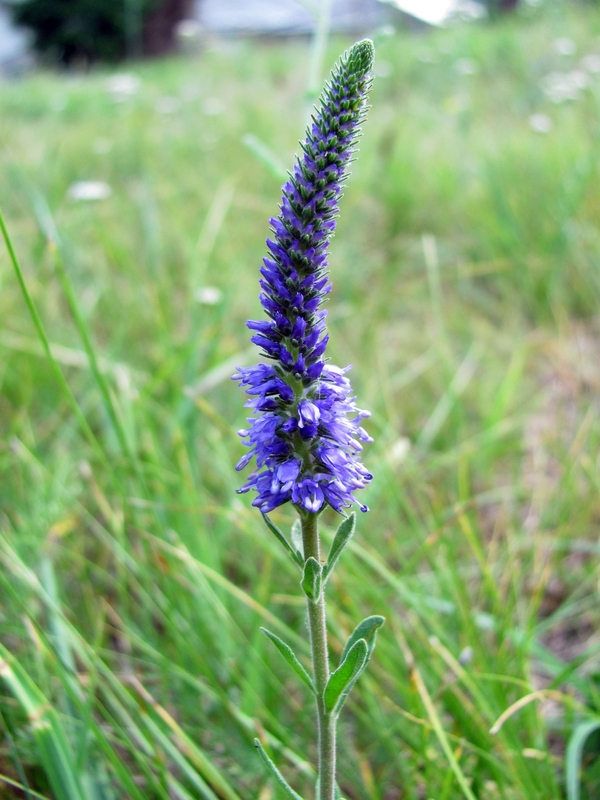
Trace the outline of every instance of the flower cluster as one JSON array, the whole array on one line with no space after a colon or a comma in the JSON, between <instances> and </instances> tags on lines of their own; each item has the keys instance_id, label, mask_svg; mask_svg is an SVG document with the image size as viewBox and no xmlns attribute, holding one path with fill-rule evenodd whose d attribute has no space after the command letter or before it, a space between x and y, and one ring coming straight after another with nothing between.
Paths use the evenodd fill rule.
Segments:
<instances>
[{"instance_id":1,"label":"flower cluster","mask_svg":"<svg viewBox=\"0 0 600 800\"><path fill-rule=\"evenodd\" d=\"M257 469L239 491L256 490L257 496L252 503L265 513L288 501L309 512L318 513L326 503L338 511L356 501L353 492L364 487L372 478L360 461L361 442L372 441L359 422L370 414L357 408L344 370L326 363L324 356L328 340L325 327L326 311L321 307L332 287L326 271L328 242L333 234L341 191L365 109L374 46L367 39L351 48L336 65L321 97L319 110L307 132L302 154L284 187L279 216L270 220L274 239L267 239L269 254L262 267L260 300L269 320L247 322L253 340L271 362L239 369L234 376L251 396L245 405L254 411L247 429L239 432L250 449L237 465L239 471L255 456Z\"/></svg>"}]
</instances>

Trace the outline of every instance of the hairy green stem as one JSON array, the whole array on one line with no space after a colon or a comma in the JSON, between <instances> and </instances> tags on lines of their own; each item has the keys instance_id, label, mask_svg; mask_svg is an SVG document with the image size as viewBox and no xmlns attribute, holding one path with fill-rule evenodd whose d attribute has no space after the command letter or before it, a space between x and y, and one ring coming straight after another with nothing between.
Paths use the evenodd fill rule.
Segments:
<instances>
[{"instance_id":1,"label":"hairy green stem","mask_svg":"<svg viewBox=\"0 0 600 800\"><path fill-rule=\"evenodd\" d=\"M336 746L336 737L335 720L332 715L326 713L324 702L324 693L329 677L329 669L324 588L315 602L307 598L308 617L314 678L317 696L318 736L318 789L317 800L335 800ZM305 512L301 517L303 543L305 560L312 557L320 563L320 546L317 521L319 515Z\"/></svg>"}]
</instances>

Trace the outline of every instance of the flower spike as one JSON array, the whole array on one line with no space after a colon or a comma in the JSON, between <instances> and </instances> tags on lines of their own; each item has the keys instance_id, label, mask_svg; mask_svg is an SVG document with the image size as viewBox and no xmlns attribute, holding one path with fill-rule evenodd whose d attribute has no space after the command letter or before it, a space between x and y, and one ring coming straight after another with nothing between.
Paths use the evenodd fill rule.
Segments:
<instances>
[{"instance_id":1,"label":"flower spike","mask_svg":"<svg viewBox=\"0 0 600 800\"><path fill-rule=\"evenodd\" d=\"M334 68L322 94L318 110L308 128L302 151L284 187L279 216L270 220L273 237L266 240L269 253L261 267L260 300L268 319L246 323L253 334L251 339L270 363L239 369L234 376L249 396L246 406L252 410L248 429L239 432L249 450L236 466L241 471L255 456L256 468L239 492L253 490L258 494L252 503L266 513L288 501L304 512L317 513L327 504L339 512L356 500L354 492L365 487L373 477L360 462L361 442L373 441L360 424L370 414L357 408L345 370L326 363L325 353L328 341L324 303L331 288L327 270L328 243L334 232L339 200L366 108L366 98L371 85L370 73L374 52L373 44L367 39L348 50Z\"/></svg>"}]
</instances>

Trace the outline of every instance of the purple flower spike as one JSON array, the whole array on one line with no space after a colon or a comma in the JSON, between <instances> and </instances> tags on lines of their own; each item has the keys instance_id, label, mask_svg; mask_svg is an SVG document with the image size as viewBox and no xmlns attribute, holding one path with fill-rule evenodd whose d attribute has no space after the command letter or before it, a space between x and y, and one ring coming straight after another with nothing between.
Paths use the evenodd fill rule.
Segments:
<instances>
[{"instance_id":1,"label":"purple flower spike","mask_svg":"<svg viewBox=\"0 0 600 800\"><path fill-rule=\"evenodd\" d=\"M352 47L335 67L321 97L319 109L307 131L302 153L284 187L279 216L271 220L273 238L266 239L269 255L263 260L260 299L268 320L247 322L253 341L271 363L239 369L234 376L250 397L245 406L254 410L247 429L239 432L249 450L236 467L242 470L255 456L256 468L239 492L256 491L253 504L265 513L289 501L300 510L318 514L327 503L338 512L356 501L363 512L369 509L354 498L354 491L365 487L373 477L360 462L361 442L373 441L359 423L370 414L357 408L345 370L328 364L324 356L328 340L325 324L326 312L321 307L331 289L327 271L327 249L334 231L341 191L365 111L374 51L372 43L368 39Z\"/></svg>"}]
</instances>

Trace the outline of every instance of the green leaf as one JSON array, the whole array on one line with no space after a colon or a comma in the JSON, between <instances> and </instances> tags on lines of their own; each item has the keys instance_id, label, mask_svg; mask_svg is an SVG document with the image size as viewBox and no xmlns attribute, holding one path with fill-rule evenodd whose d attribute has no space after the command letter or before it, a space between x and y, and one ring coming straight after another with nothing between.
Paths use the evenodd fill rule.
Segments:
<instances>
[{"instance_id":1,"label":"green leaf","mask_svg":"<svg viewBox=\"0 0 600 800\"><path fill-rule=\"evenodd\" d=\"M301 585L307 597L314 603L319 599L322 587L322 568L318 561L313 557L309 557L304 564L304 570Z\"/></svg>"},{"instance_id":2,"label":"green leaf","mask_svg":"<svg viewBox=\"0 0 600 800\"><path fill-rule=\"evenodd\" d=\"M342 661L345 657L350 649L359 639L364 639L367 643L368 649L367 662L370 658L375 646L377 630L384 624L385 620L384 616L374 615L364 619L355 629L349 638L342 653Z\"/></svg>"},{"instance_id":3,"label":"green leaf","mask_svg":"<svg viewBox=\"0 0 600 800\"><path fill-rule=\"evenodd\" d=\"M568 800L580 800L580 775L583 752L586 740L591 734L600 728L600 719L594 719L581 722L576 726L569 740L566 755L566 787Z\"/></svg>"},{"instance_id":4,"label":"green leaf","mask_svg":"<svg viewBox=\"0 0 600 800\"><path fill-rule=\"evenodd\" d=\"M281 531L275 526L266 514L262 514L263 518L268 528L275 536L289 553L297 564L302 568L304 565L303 559L297 554Z\"/></svg>"},{"instance_id":5,"label":"green leaf","mask_svg":"<svg viewBox=\"0 0 600 800\"><path fill-rule=\"evenodd\" d=\"M295 520L292 526L291 533L292 546L300 557L304 564L304 550L301 524L299 520Z\"/></svg>"},{"instance_id":6,"label":"green leaf","mask_svg":"<svg viewBox=\"0 0 600 800\"><path fill-rule=\"evenodd\" d=\"M292 800L303 800L289 785L283 776L269 757L258 739L254 739L254 743L261 758L275 779L285 792L288 798Z\"/></svg>"},{"instance_id":7,"label":"green leaf","mask_svg":"<svg viewBox=\"0 0 600 800\"><path fill-rule=\"evenodd\" d=\"M329 714L339 712L349 692L363 670L368 658L368 645L364 639L359 639L351 647L337 670L331 674L325 689L324 696L325 711Z\"/></svg>"},{"instance_id":8,"label":"green leaf","mask_svg":"<svg viewBox=\"0 0 600 800\"><path fill-rule=\"evenodd\" d=\"M261 631L265 633L271 640L285 659L292 667L304 683L310 688L313 693L317 693L313 682L305 668L301 664L291 648L277 636L262 626Z\"/></svg>"},{"instance_id":9,"label":"green leaf","mask_svg":"<svg viewBox=\"0 0 600 800\"><path fill-rule=\"evenodd\" d=\"M342 522L339 526L330 549L328 560L323 570L323 576L325 582L333 570L343 551L353 534L355 529L355 522L356 518L353 512L349 517Z\"/></svg>"}]
</instances>

